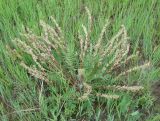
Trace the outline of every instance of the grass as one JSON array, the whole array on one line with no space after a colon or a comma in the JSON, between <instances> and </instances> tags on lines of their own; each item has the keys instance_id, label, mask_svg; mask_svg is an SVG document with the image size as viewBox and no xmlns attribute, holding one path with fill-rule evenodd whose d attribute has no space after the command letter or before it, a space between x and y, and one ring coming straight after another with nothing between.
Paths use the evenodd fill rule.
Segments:
<instances>
[{"instance_id":1,"label":"grass","mask_svg":"<svg viewBox=\"0 0 160 121\"><path fill-rule=\"evenodd\" d=\"M0 0L0 38L1 42L0 47L0 119L5 121L10 120L29 120L33 121L42 120L95 120L97 121L105 119L109 121L115 120L116 121L136 121L146 120L149 121L156 121L160 120L159 116L160 110L155 108L158 104L155 105L153 96L151 93L151 85L160 79L160 40L160 21L159 23L160 15L160 0L115 0L103 1L63 0L49 0L45 1L39 0ZM91 13L93 20L91 37L90 38L90 43L96 44L102 29L107 19L109 19L110 23L103 37L103 44L101 44L100 49L102 49L119 30L121 25L124 25L129 38L130 48L127 56L133 54L134 56L138 50L139 56L128 63L133 68L142 65L148 61L151 65L147 68L141 68L117 79L117 74L123 73L123 69L130 69L124 63L119 70L112 71L102 78L101 69L99 70L90 67L100 60L98 53L96 58L87 53L86 57L82 59L83 61L86 73L93 72L91 77L85 76L85 81L89 87L93 87L92 94L100 93L102 96L91 95L87 95L88 99L82 101L77 98L82 96L86 89L79 91L69 83L71 76L73 76L79 71L82 76L84 70L79 70L79 61L80 59L74 56L80 55L80 47L78 38L79 32L85 40L85 34L83 31L82 23L88 30L89 26L88 17L84 7L87 6ZM15 38L20 38L23 42L27 42L25 38L20 34L29 27L37 37L44 33L44 28L38 23L42 20L53 28L57 26L50 20L49 16L54 16L61 29L67 44L67 51L62 50L62 55L59 56L53 53L57 60L63 67L67 75L63 74L62 70L55 71L55 68L48 68L53 71L47 72L49 80L54 80L57 85L48 84L42 81L44 79L35 78L29 74L27 70L22 67L19 63L23 60L28 65L36 65L35 62L29 54L22 52L24 50L23 45L16 47L16 52L19 52L22 58L17 57L16 53L8 53L9 46L12 50L18 44L11 40ZM139 85L144 87L144 89L138 92L108 90L104 89L110 85L124 85L128 86ZM104 98L103 94L115 94L121 97L117 99L112 99ZM105 67L109 60L115 56L115 52L110 55L112 56L107 56L107 60L102 63ZM98 78L93 78L94 73ZM94 88L98 85L101 88Z\"/></svg>"}]
</instances>

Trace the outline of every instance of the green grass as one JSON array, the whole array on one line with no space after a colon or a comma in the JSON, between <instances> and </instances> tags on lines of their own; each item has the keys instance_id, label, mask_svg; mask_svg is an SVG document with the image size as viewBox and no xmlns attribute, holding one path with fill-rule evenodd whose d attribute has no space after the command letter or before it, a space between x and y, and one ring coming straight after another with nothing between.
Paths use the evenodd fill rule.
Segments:
<instances>
[{"instance_id":1,"label":"green grass","mask_svg":"<svg viewBox=\"0 0 160 121\"><path fill-rule=\"evenodd\" d=\"M151 93L151 85L156 81L160 81L160 22L160 0L154 0L95 0L89 1L79 0L14 0L0 0L0 80L0 120L4 121L13 120L18 121L29 120L34 121L45 120L49 120L53 121L58 120L69 120L73 119L80 120L84 119L87 120L95 120L97 121L105 119L109 121L135 121L135 120L139 121L143 120L156 121L160 120L159 117L160 110L154 111L154 107L158 106L154 104L154 99ZM51 85L47 86L44 82L44 91L41 97L37 89L41 87L41 81L32 77L22 68L14 55L9 56L6 47L8 45L14 48L12 40L17 37L21 39L20 34L23 30L24 27L28 27L38 35L42 32L42 28L39 24L39 20L44 20L47 24L53 25L49 18L52 14L54 16L61 27L68 44L69 53L65 56L69 59L67 61L75 67L77 63L71 63L74 61L70 57L74 56L74 51L77 49L74 45L77 41L78 32L82 32L82 22L87 26L87 18L84 7L87 6L91 12L94 20L93 29L91 36L91 40L95 43L104 24L106 19L108 19L112 22L106 32L104 41L116 34L123 23L126 28L130 39L131 47L130 51L135 54L137 50L141 53L136 62L130 62L134 65L142 63L147 60L151 62L152 66L150 70L144 70L129 74L118 82L114 82L113 75L106 77L107 79L100 84L113 84L140 85L144 86L144 91L134 94L127 92L120 92L118 93L121 97L117 100L101 98L92 96L86 101L80 101L76 99L80 94L75 89L70 87L60 72L54 75L51 74L51 78L58 81L62 87L59 87L58 92L56 87ZM29 58L28 55L24 55L23 59L29 63L33 63L32 59ZM86 60L86 66L89 66L92 61ZM106 91L102 91L102 93L109 93ZM109 83L105 81L109 79Z\"/></svg>"}]
</instances>

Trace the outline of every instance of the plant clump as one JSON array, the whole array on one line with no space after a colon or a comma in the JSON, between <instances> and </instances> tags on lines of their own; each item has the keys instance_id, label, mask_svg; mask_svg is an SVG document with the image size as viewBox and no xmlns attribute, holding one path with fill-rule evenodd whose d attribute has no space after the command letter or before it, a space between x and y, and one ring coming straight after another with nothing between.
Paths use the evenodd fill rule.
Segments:
<instances>
[{"instance_id":1,"label":"plant clump","mask_svg":"<svg viewBox=\"0 0 160 121\"><path fill-rule=\"evenodd\" d=\"M127 66L126 70L118 70L118 68L126 64L130 61L134 59L138 54L129 54L130 47L129 38L126 29L124 25L122 25L119 31L111 39L104 42L104 37L108 26L110 25L109 20L107 20L101 31L97 41L93 42L91 40L91 36L93 23L91 14L88 8L86 6L86 12L88 16L88 23L87 27L82 24L82 28L83 32L79 33L78 38L75 38L74 42L70 43L66 41L65 37L61 28L57 22L54 17L50 17L55 26L53 27L41 20L40 24L42 28L42 34L39 36L35 34L29 29L21 35L21 39L19 38L14 39L13 42L17 48L14 52L20 60L20 65L27 71L29 75L38 79L42 81L48 85L52 85L61 88L59 84L60 80L50 78L50 75L58 75L57 77L61 76L63 81L68 84L70 88L75 88L77 92L81 92L81 96L77 98L82 101L88 99L90 95L94 95L98 97L103 97L109 99L118 99L120 95L114 94L106 94L98 92L97 90L111 90L128 91L135 92L144 88L140 86L116 85L108 85L108 81L111 79L118 81L127 74L150 66L150 62L144 63L144 64L129 68ZM27 54L31 58L32 62L24 59ZM105 83L101 84L103 85L98 84L98 86L96 85L100 80ZM119 73L116 73L117 69Z\"/></svg>"}]
</instances>

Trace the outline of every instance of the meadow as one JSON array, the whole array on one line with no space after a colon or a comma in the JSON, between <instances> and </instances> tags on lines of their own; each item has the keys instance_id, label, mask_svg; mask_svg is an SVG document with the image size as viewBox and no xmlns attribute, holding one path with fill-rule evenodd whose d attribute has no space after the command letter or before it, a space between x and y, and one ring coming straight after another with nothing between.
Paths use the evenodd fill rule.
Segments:
<instances>
[{"instance_id":1,"label":"meadow","mask_svg":"<svg viewBox=\"0 0 160 121\"><path fill-rule=\"evenodd\" d=\"M160 121L160 29L160 0L0 0L0 120L5 121Z\"/></svg>"}]
</instances>

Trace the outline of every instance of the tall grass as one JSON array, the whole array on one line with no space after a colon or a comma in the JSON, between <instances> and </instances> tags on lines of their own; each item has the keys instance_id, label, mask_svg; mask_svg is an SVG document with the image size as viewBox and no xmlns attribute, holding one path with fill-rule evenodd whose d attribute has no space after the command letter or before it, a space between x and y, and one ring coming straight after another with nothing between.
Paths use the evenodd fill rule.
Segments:
<instances>
[{"instance_id":1,"label":"tall grass","mask_svg":"<svg viewBox=\"0 0 160 121\"><path fill-rule=\"evenodd\" d=\"M136 120L144 120L145 118L149 118L155 115L151 110L153 106L153 97L151 97L150 87L152 82L158 81L160 73L159 65L160 59L159 37L160 35L160 21L159 23L160 15L160 0L115 0L103 1L63 0L49 0L45 1L39 0L0 0L0 38L1 42L0 47L0 119L4 120L69 120L73 119L82 120L89 120L93 119L98 121L103 119L110 120L125 120L129 121ZM23 30L27 31L27 27L31 29L38 37L44 31L38 21L43 20L54 28L55 26L49 17L54 15L54 17L61 28L67 43L69 43L68 50L71 52L66 54L68 67L71 71L75 67L77 62L72 63L75 55L77 54L76 49L79 44L75 43L75 38L78 40L79 33L84 34L82 24L89 28L88 18L85 12L85 6L88 6L89 10L91 10L93 22L94 22L90 36L91 43L96 43L96 42L107 18L111 22L103 38L103 45L107 44L109 39L115 35L123 24L126 28L129 37L130 49L129 54L136 54L138 49L140 56L131 62L128 63L132 65L130 66L145 64L145 60L149 60L151 63L150 71L143 69L140 71L126 74L127 76L122 76L121 81L117 82L111 77L117 74L112 72L111 75L107 75L104 80L109 80L108 85L121 85L125 83L129 85L137 85L141 84L145 89L141 92L134 94L119 92L120 98L118 100L106 99L95 96L91 96L88 100L79 103L75 98L80 96L74 88L70 88L70 86L67 82L61 71L59 71L55 74L49 72L49 77L53 80L57 80L57 87L60 85L58 89L51 85L48 86L47 84L31 76L19 65L19 61L22 59L28 64L33 64L35 63L29 55L25 54L20 60L14 52L11 57L8 56L6 44L13 48L14 48L12 40L15 38L20 38L23 40L27 40L20 35ZM100 93L104 94L108 93L115 94L115 90L107 90L104 88L117 88L122 90L121 87L110 86L97 88L93 93L100 89ZM107 83L100 80L102 79L95 79L94 81L104 85ZM86 58L86 67L90 66L91 62L88 60L91 58ZM59 63L62 60L54 53ZM17 50L21 54L21 48ZM78 71L83 72L83 69ZM152 119L157 119L157 116ZM104 97L107 95L100 95ZM71 73L74 75L74 71Z\"/></svg>"}]
</instances>

